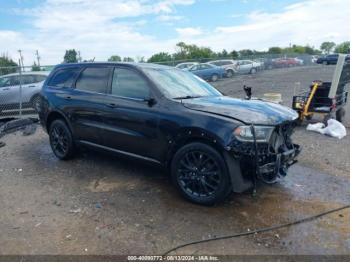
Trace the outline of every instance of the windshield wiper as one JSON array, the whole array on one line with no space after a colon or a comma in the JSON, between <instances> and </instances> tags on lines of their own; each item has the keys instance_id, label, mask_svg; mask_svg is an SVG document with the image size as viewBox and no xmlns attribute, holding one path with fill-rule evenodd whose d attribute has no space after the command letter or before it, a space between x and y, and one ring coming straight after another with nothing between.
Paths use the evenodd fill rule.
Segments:
<instances>
[{"instance_id":1,"label":"windshield wiper","mask_svg":"<svg viewBox=\"0 0 350 262\"><path fill-rule=\"evenodd\" d=\"M172 98L177 100L188 99L199 98L203 96L194 96L189 95L185 96Z\"/></svg>"}]
</instances>

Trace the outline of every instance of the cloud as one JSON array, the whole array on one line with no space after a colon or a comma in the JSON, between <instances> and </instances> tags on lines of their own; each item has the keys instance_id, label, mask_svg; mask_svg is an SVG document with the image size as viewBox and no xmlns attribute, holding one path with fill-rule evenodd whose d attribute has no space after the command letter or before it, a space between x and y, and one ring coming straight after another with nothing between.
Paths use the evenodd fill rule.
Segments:
<instances>
[{"instance_id":1,"label":"cloud","mask_svg":"<svg viewBox=\"0 0 350 262\"><path fill-rule=\"evenodd\" d=\"M157 20L160 21L165 22L169 22L178 21L184 19L184 17L183 16L171 15L161 15L157 17Z\"/></svg>"},{"instance_id":2,"label":"cloud","mask_svg":"<svg viewBox=\"0 0 350 262\"><path fill-rule=\"evenodd\" d=\"M203 33L201 29L202 28L196 27L186 27L184 28L176 28L176 30L181 38L186 38L198 36L202 34Z\"/></svg>"},{"instance_id":3,"label":"cloud","mask_svg":"<svg viewBox=\"0 0 350 262\"><path fill-rule=\"evenodd\" d=\"M42 58L42 63L52 64L61 62L65 49L73 48L80 50L84 59L96 58L96 60L106 60L110 55L117 54L123 56L149 56L159 51L174 52L176 42L182 41L203 46L211 46L214 50L251 49L263 50L271 46L287 46L291 44L308 44L318 46L324 41L333 41L338 43L350 39L350 33L347 22L349 18L350 8L348 0L306 0L287 6L279 12L268 12L254 11L242 18L242 24L215 24L215 16L207 18L212 20L216 27L212 29L201 26L194 26L178 11L177 6L188 6L194 4L195 0L51 0L47 0L39 6L29 9L15 9L16 14L24 16L31 22L31 28L24 31L0 30L0 52L8 52L16 61L18 57L17 49L23 49L26 65L31 64L34 59L34 52L38 49ZM181 21L188 21L188 26L169 27L169 30L178 33L170 37L161 39L150 34L146 34L141 30L155 21L167 23Z\"/></svg>"},{"instance_id":4,"label":"cloud","mask_svg":"<svg viewBox=\"0 0 350 262\"><path fill-rule=\"evenodd\" d=\"M212 31L200 36L193 40L192 43L213 47L216 51L224 48L229 50L236 49L236 50L249 48L251 49L264 50L271 46L288 46L290 43L295 44L309 44L318 47L324 41L333 41L339 43L350 39L350 33L347 23L350 11L349 0L308 0L299 2L295 4L287 6L279 12L267 12L255 11L248 14L245 18L243 24L231 26L226 25L217 27Z\"/></svg>"},{"instance_id":5,"label":"cloud","mask_svg":"<svg viewBox=\"0 0 350 262\"><path fill-rule=\"evenodd\" d=\"M37 48L41 54L42 63L61 63L65 49L74 48L81 51L83 58L88 59L96 57L96 60L106 60L110 55L117 54L124 56L150 56L153 52L173 48L175 44L172 39L160 42L152 36L140 33L138 28L147 25L146 15L157 15L161 21L180 20L180 16L174 15L177 6L194 4L195 0L69 0L47 0L39 6L32 8L13 10L17 14L29 18L31 22L31 29L23 33L12 31L0 31L0 50L7 50L12 57L17 57L17 49L23 49L26 64L31 64L34 59L34 53Z\"/></svg>"}]
</instances>

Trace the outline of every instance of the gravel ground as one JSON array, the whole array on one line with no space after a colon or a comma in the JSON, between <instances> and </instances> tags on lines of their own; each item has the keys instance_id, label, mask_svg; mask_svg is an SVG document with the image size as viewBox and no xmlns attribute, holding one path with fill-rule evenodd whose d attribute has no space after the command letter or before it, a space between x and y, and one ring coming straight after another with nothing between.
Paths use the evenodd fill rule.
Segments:
<instances>
[{"instance_id":1,"label":"gravel ground","mask_svg":"<svg viewBox=\"0 0 350 262\"><path fill-rule=\"evenodd\" d=\"M190 241L225 235L288 222L347 204L350 198L349 136L340 140L305 131L305 125L295 130L294 139L304 147L299 163L292 167L286 179L273 186L258 184L258 196L254 197L249 193L232 195L225 203L215 207L202 207L184 201L173 188L163 170L137 161L84 150L73 161L58 161L51 152L47 136L40 128L32 136L23 136L20 132L1 138L7 145L0 149L0 254L161 254L172 247ZM266 233L191 246L179 250L171 254L350 254L350 210L344 210L315 221ZM327 80L331 77L332 67L308 67L267 71L251 76L239 76L217 82L214 86L229 95L243 97L242 89L243 84L254 86L254 95L258 97L270 91L282 93L285 104L289 105L295 86L307 87L312 80L319 79ZM350 123L348 117L346 125Z\"/></svg>"}]
</instances>

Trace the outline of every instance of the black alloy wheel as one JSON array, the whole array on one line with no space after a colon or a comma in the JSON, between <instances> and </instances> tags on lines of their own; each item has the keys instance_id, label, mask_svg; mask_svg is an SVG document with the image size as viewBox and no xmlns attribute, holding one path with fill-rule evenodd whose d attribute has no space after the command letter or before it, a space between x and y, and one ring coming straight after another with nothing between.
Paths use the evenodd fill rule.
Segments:
<instances>
[{"instance_id":1,"label":"black alloy wheel","mask_svg":"<svg viewBox=\"0 0 350 262\"><path fill-rule=\"evenodd\" d=\"M74 152L74 146L71 132L70 131L66 124L63 120L56 120L51 124L49 133L50 143L51 147L54 153L59 159L64 160L70 159L73 156Z\"/></svg>"},{"instance_id":2,"label":"black alloy wheel","mask_svg":"<svg viewBox=\"0 0 350 262\"><path fill-rule=\"evenodd\" d=\"M221 201L227 196L231 189L231 187L225 162L219 153L214 149L206 144L198 143L192 143L181 148L175 155L172 165L172 176L174 182L184 197L195 203L207 205L211 205Z\"/></svg>"}]
</instances>

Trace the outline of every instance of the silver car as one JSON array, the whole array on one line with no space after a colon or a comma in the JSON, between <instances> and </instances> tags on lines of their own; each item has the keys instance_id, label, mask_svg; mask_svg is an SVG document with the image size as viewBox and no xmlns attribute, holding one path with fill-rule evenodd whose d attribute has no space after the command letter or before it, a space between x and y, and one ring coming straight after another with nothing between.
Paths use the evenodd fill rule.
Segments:
<instances>
[{"instance_id":1,"label":"silver car","mask_svg":"<svg viewBox=\"0 0 350 262\"><path fill-rule=\"evenodd\" d=\"M19 108L20 101L22 101L22 108L34 108L37 112L39 104L39 94L43 84L49 73L50 72L23 72L21 79L19 73L10 74L2 76L0 76L0 112L3 112L7 110L14 110ZM22 86L22 90L20 87L20 82Z\"/></svg>"},{"instance_id":2,"label":"silver car","mask_svg":"<svg viewBox=\"0 0 350 262\"><path fill-rule=\"evenodd\" d=\"M243 74L255 74L257 72L260 65L260 64L257 63L251 60L240 60L238 61L237 62L237 67L238 73Z\"/></svg>"},{"instance_id":3,"label":"silver car","mask_svg":"<svg viewBox=\"0 0 350 262\"><path fill-rule=\"evenodd\" d=\"M181 63L176 65L175 67L183 70L187 70L191 67L200 63L196 62L184 62L186 63Z\"/></svg>"},{"instance_id":4,"label":"silver car","mask_svg":"<svg viewBox=\"0 0 350 262\"><path fill-rule=\"evenodd\" d=\"M218 60L207 62L210 64L224 68L226 73L225 74L226 77L233 77L233 75L237 73L237 62L234 60L224 59L226 60Z\"/></svg>"}]
</instances>

